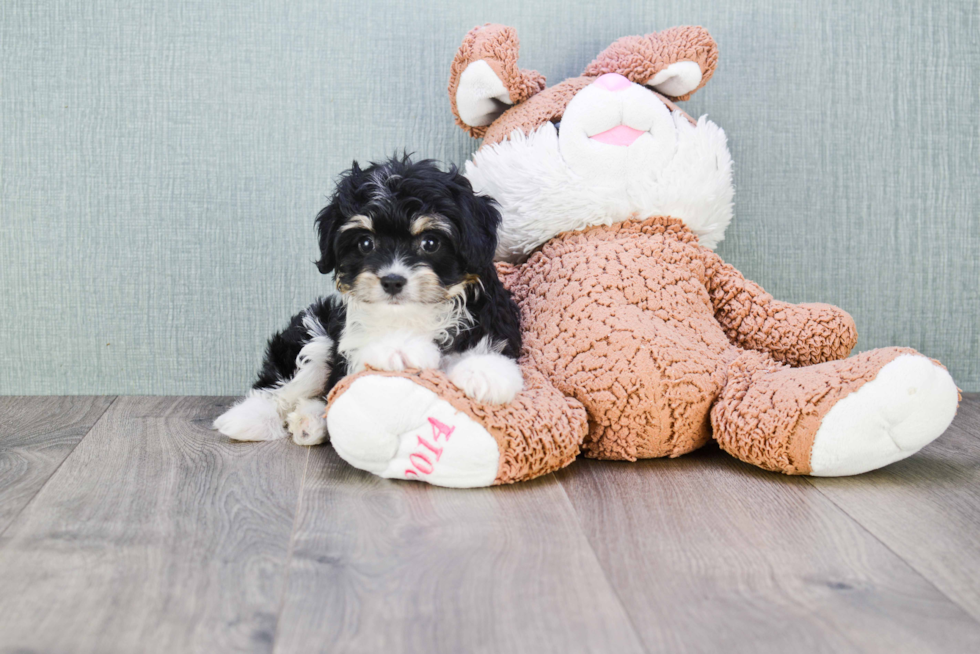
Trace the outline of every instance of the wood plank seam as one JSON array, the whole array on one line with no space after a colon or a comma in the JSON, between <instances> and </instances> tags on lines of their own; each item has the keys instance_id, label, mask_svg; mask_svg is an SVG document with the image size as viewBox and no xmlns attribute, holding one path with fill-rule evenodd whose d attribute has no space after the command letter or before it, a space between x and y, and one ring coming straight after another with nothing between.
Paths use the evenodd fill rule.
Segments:
<instances>
[{"instance_id":1,"label":"wood plank seam","mask_svg":"<svg viewBox=\"0 0 980 654\"><path fill-rule=\"evenodd\" d=\"M829 651L876 650L875 643L901 644L902 638L913 638L919 647L896 647L903 651L975 651L980 638L974 617L936 588L936 583L886 546L846 511L803 483L803 478L778 475L751 468L718 451L681 458L674 462L650 462L645 466L662 474L646 474L640 462L630 470L602 461L586 461L582 476L570 468L557 473L606 572L626 601L648 649L707 651L731 646L732 633L747 651L780 651L771 645L805 642L814 650L823 643ZM705 614L718 618L705 646L687 646L688 635L702 627ZM687 592L697 581L683 576L683 572L704 573L710 593ZM897 626L900 635L881 633L896 616L917 618ZM658 545L639 544L647 525L656 526ZM663 554L678 554L677 565L642 565L642 561L662 561ZM719 502L704 496L707 490L738 490ZM734 549L737 566L721 565L725 548ZM775 630L765 625L774 616L790 617ZM658 620L646 620L659 601L664 603ZM699 610L673 607L678 596ZM673 500L669 508L655 498L654 490ZM757 491L768 494L773 506L758 502ZM707 527L716 538L702 539L705 547L696 542ZM795 524L782 525L788 515L802 519ZM666 589L667 600L646 582ZM735 527L732 539L717 537ZM697 511L698 503L712 507L712 511ZM755 537L767 530L778 538ZM748 649L755 641L770 648ZM751 511L739 511L742 502L752 506ZM816 616L813 621L799 619L805 613ZM676 500L700 494L686 504ZM726 524L729 515L740 524ZM615 481L627 482L617 491ZM764 555L775 554L771 565ZM667 614L675 619L660 623ZM729 540L731 545L712 546ZM719 504L724 514L714 512Z\"/></svg>"},{"instance_id":2,"label":"wood plank seam","mask_svg":"<svg viewBox=\"0 0 980 654\"><path fill-rule=\"evenodd\" d=\"M622 598L619 591L609 576L593 546L582 524L580 514L568 495L564 485L553 472L548 475L553 478L561 489L562 495L574 514L576 523L584 540L588 547L598 568L602 573L619 606L626 618L638 641L647 653L651 651L644 640Z\"/></svg>"},{"instance_id":3,"label":"wood plank seam","mask_svg":"<svg viewBox=\"0 0 980 654\"><path fill-rule=\"evenodd\" d=\"M31 504L77 449L84 439L89 436L98 424L102 422L109 410L118 400L119 396L112 396L111 400L85 433L71 448L69 454L65 456L51 472L42 484L36 490L31 496L30 500L24 504L0 531L0 539Z\"/></svg>"},{"instance_id":4,"label":"wood plank seam","mask_svg":"<svg viewBox=\"0 0 980 654\"><path fill-rule=\"evenodd\" d=\"M912 571L944 597L960 609L980 628L980 622L974 616L970 607L965 606L940 588L926 573L922 571L910 560L895 550L866 527L862 522L852 515L829 495L822 490L818 485L813 483L810 478L806 476L805 481L815 489L836 508L865 532L906 565Z\"/></svg>"},{"instance_id":5,"label":"wood plank seam","mask_svg":"<svg viewBox=\"0 0 980 654\"><path fill-rule=\"evenodd\" d=\"M272 643L272 653L277 651L280 624L289 586L290 567L294 552L303 501L306 489L306 482L310 464L312 448L308 447L303 473L300 482L296 505L294 511L294 517L283 573L283 581L279 604L276 613L276 619Z\"/></svg>"}]
</instances>

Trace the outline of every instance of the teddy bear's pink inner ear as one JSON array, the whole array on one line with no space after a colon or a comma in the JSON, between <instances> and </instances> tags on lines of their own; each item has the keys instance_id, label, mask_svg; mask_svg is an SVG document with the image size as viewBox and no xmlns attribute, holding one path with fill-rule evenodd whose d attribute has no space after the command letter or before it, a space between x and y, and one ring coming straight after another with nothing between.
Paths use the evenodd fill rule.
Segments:
<instances>
[{"instance_id":1,"label":"teddy bear's pink inner ear","mask_svg":"<svg viewBox=\"0 0 980 654\"><path fill-rule=\"evenodd\" d=\"M483 127L489 125L513 104L509 91L490 63L483 59L470 63L460 76L455 97L457 115L462 122L471 127Z\"/></svg>"}]
</instances>

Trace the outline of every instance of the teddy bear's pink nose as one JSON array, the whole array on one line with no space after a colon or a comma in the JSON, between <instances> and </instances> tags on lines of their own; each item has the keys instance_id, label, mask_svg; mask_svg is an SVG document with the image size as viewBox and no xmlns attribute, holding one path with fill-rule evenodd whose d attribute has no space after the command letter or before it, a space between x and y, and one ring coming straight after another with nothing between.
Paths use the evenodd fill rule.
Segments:
<instances>
[{"instance_id":1,"label":"teddy bear's pink nose","mask_svg":"<svg viewBox=\"0 0 980 654\"><path fill-rule=\"evenodd\" d=\"M607 73L596 79L595 84L609 91L614 92L621 91L631 86L630 80L623 76L615 73Z\"/></svg>"}]
</instances>

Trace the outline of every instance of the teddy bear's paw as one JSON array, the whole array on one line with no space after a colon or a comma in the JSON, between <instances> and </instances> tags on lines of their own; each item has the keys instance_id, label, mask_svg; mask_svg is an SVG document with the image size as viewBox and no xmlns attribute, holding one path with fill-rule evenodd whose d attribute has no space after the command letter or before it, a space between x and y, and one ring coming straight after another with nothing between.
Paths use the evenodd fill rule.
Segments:
<instances>
[{"instance_id":1,"label":"teddy bear's paw","mask_svg":"<svg viewBox=\"0 0 980 654\"><path fill-rule=\"evenodd\" d=\"M327 405L322 400L314 399L301 399L295 410L287 415L286 422L288 430L296 444L304 446L318 445L324 442L327 437L326 421L323 415Z\"/></svg>"},{"instance_id":2,"label":"teddy bear's paw","mask_svg":"<svg viewBox=\"0 0 980 654\"><path fill-rule=\"evenodd\" d=\"M898 357L881 368L876 377L842 399L826 414L816 435L811 453L811 474L815 476L847 476L874 470L909 457L940 436L953 421L959 397L956 385L947 371L924 356L907 354Z\"/></svg>"},{"instance_id":3,"label":"teddy bear's paw","mask_svg":"<svg viewBox=\"0 0 980 654\"><path fill-rule=\"evenodd\" d=\"M499 451L495 440L483 427L429 390L403 377L368 375L355 380L348 389L333 401L327 412L327 424L333 446L339 455L352 466L386 478L417 480L440 486L466 488L492 485L498 473Z\"/></svg>"}]
</instances>

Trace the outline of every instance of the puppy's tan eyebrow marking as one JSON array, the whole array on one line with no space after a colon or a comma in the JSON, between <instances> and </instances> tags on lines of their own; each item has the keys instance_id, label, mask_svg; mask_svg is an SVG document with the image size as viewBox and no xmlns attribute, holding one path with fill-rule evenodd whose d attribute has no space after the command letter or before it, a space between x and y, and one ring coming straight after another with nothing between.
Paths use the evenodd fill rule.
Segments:
<instances>
[{"instance_id":1,"label":"puppy's tan eyebrow marking","mask_svg":"<svg viewBox=\"0 0 980 654\"><path fill-rule=\"evenodd\" d=\"M373 232L373 221L369 216L361 215L355 215L348 220L345 224L340 227L339 232L342 232L351 229L365 229Z\"/></svg>"},{"instance_id":2,"label":"puppy's tan eyebrow marking","mask_svg":"<svg viewBox=\"0 0 980 654\"><path fill-rule=\"evenodd\" d=\"M410 227L410 231L412 235L417 235L428 230L436 230L451 234L452 230L450 222L443 216L436 214L418 216L414 219Z\"/></svg>"}]
</instances>

